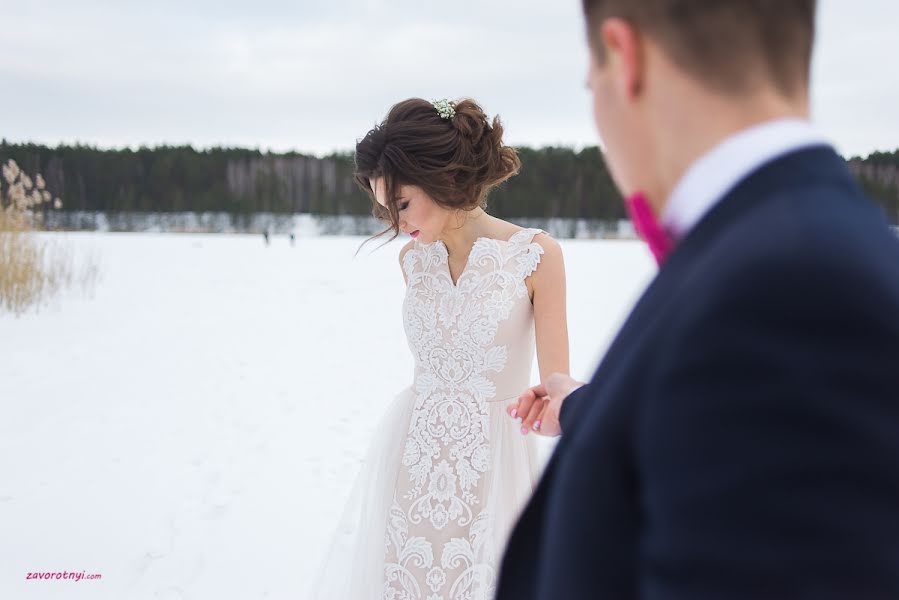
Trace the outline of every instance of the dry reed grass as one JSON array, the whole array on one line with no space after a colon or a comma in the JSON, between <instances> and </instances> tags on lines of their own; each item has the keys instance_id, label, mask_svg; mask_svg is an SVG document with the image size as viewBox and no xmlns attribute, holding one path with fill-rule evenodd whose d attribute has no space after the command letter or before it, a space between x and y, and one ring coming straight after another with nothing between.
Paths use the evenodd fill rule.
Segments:
<instances>
[{"instance_id":1,"label":"dry reed grass","mask_svg":"<svg viewBox=\"0 0 899 600\"><path fill-rule=\"evenodd\" d=\"M2 168L2 179L0 183L0 312L8 312L18 316L31 309L36 309L63 290L77 284L87 291L92 291L99 277L98 261L93 255L81 261L77 267L70 247L55 240L38 237L35 231L40 228L41 214L36 210L51 203L57 210L63 206L59 198L53 199L40 174L33 180L10 159Z\"/></svg>"}]
</instances>

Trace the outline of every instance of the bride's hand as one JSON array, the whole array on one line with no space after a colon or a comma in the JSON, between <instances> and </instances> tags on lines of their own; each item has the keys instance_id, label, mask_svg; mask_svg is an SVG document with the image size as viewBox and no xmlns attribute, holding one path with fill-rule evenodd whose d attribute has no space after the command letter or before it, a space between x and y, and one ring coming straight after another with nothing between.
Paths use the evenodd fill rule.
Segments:
<instances>
[{"instance_id":1,"label":"bride's hand","mask_svg":"<svg viewBox=\"0 0 899 600\"><path fill-rule=\"evenodd\" d=\"M553 373L547 378L546 382L530 388L519 397L517 404L510 404L506 409L511 418L521 418L521 433L526 434L532 430L536 433L547 436L557 436L561 434L559 416L562 403L570 392L585 384L566 375L559 373Z\"/></svg>"}]
</instances>

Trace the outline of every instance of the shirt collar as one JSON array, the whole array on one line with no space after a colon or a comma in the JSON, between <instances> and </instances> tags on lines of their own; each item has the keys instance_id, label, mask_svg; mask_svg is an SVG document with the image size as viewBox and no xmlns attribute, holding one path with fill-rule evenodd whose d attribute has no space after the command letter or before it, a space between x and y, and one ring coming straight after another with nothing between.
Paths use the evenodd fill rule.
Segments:
<instances>
[{"instance_id":1,"label":"shirt collar","mask_svg":"<svg viewBox=\"0 0 899 600\"><path fill-rule=\"evenodd\" d=\"M665 230L676 240L682 239L701 219L708 211L745 177L768 161L803 147L830 144L809 121L796 118L785 118L766 122L745 129L725 139L694 162L675 185L661 214L660 221Z\"/></svg>"}]
</instances>

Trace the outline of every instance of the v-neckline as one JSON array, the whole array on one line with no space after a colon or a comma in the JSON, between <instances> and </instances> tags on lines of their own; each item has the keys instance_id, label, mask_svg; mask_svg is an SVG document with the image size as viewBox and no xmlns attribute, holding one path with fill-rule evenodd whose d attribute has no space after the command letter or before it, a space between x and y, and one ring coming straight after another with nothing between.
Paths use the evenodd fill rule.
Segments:
<instances>
[{"instance_id":1,"label":"v-neckline","mask_svg":"<svg viewBox=\"0 0 899 600\"><path fill-rule=\"evenodd\" d=\"M497 242L510 242L523 231L532 229L523 227L511 235L508 240L504 240L482 236L475 239L470 250L463 268L455 282L453 280L451 271L449 265L449 254L446 245L442 240L438 239L433 242L426 244L418 243L423 246L429 246L438 243L444 248L444 265L446 269L446 274L454 291L457 290L459 283L469 270L472 255L476 248L478 243L482 240L493 240Z\"/></svg>"},{"instance_id":2,"label":"v-neckline","mask_svg":"<svg viewBox=\"0 0 899 600\"><path fill-rule=\"evenodd\" d=\"M458 284L469 269L471 258L479 241L487 239L493 239L481 236L474 241L467 257L465 263L456 280L457 281L453 281L452 273L449 264L449 255L448 250L444 242L440 239L436 240L444 249L445 258L444 263L446 269L446 273L453 289L458 289Z\"/></svg>"},{"instance_id":3,"label":"v-neckline","mask_svg":"<svg viewBox=\"0 0 899 600\"><path fill-rule=\"evenodd\" d=\"M465 259L465 264L459 274L455 281L453 281L453 273L449 267L449 253L443 240L438 239L428 244L421 244L424 246L439 243L443 248L444 259L443 264L446 268L446 275L449 280L453 290L459 289L459 283L468 271L468 269L471 265L471 257L481 240L494 240L497 242L510 242L521 232L530 229L527 227L523 227L514 233L506 240L502 240L485 236L484 235L477 237L471 245L471 250L468 251L468 255Z\"/></svg>"}]
</instances>

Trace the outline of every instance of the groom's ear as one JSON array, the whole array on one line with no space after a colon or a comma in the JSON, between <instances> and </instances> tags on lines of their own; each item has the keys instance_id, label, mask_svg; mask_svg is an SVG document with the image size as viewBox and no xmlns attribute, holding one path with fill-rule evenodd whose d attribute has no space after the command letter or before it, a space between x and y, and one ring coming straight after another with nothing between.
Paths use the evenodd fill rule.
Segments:
<instances>
[{"instance_id":1,"label":"groom's ear","mask_svg":"<svg viewBox=\"0 0 899 600\"><path fill-rule=\"evenodd\" d=\"M600 70L604 71L618 91L625 98L632 99L641 91L645 75L645 59L644 36L628 21L618 18L607 18L597 25L598 30L590 36L593 40L591 51L595 54L595 59Z\"/></svg>"}]
</instances>

